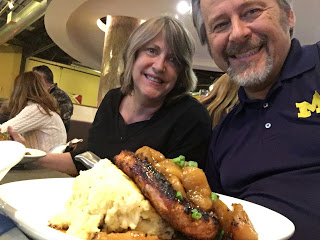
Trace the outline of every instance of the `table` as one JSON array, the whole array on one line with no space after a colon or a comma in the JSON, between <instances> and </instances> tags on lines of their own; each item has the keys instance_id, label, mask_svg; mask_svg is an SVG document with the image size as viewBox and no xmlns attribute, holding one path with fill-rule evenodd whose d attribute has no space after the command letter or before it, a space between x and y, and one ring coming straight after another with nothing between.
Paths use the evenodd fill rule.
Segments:
<instances>
[{"instance_id":1,"label":"table","mask_svg":"<svg viewBox=\"0 0 320 240\"><path fill-rule=\"evenodd\" d=\"M18 181L25 180L33 179L54 178L63 178L70 177L69 175L52 170L41 166L35 163L27 163L29 164L20 165L22 166L19 165L11 169L7 174L2 180L0 183L1 184Z\"/></svg>"},{"instance_id":2,"label":"table","mask_svg":"<svg viewBox=\"0 0 320 240\"><path fill-rule=\"evenodd\" d=\"M69 175L62 173L46 168L34 163L30 163L19 166L19 165L11 169L7 174L1 181L0 184L3 184L12 182L32 179L55 178L63 178L70 177ZM19 230L10 219L1 214L0 210L0 240L9 240L13 239L18 240L28 240L30 239Z\"/></svg>"}]
</instances>

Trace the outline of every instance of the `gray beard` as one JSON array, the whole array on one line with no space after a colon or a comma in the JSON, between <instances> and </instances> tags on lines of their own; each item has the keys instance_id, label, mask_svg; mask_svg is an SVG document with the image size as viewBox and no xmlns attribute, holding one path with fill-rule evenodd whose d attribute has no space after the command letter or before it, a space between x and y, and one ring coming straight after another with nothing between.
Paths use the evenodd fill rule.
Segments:
<instances>
[{"instance_id":1,"label":"gray beard","mask_svg":"<svg viewBox=\"0 0 320 240\"><path fill-rule=\"evenodd\" d=\"M231 79L233 81L240 86L247 87L252 87L257 86L266 81L266 80L273 68L274 63L273 58L269 55L268 54L267 62L265 66L262 70L258 71L248 70L245 73L244 71L249 68L254 67L255 63L256 62L249 62L248 64L244 64L239 70L240 73L238 73L231 68L231 66L228 67L227 72Z\"/></svg>"}]
</instances>

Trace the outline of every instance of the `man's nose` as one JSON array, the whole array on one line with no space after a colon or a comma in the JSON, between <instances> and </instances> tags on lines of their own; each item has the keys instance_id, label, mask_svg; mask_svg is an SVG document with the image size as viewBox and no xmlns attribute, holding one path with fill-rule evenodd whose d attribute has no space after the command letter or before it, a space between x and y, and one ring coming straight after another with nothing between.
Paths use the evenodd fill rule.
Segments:
<instances>
[{"instance_id":1,"label":"man's nose","mask_svg":"<svg viewBox=\"0 0 320 240\"><path fill-rule=\"evenodd\" d=\"M232 20L232 22L231 31L229 37L229 41L240 43L247 41L251 33L251 29L248 27L248 23L245 22L238 18L236 18Z\"/></svg>"}]
</instances>

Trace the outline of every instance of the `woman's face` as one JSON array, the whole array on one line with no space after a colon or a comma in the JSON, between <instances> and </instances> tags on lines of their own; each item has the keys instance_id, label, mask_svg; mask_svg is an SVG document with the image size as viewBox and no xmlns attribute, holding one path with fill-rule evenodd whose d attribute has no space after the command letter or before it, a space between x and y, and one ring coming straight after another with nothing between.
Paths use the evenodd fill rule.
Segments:
<instances>
[{"instance_id":1,"label":"woman's face","mask_svg":"<svg viewBox=\"0 0 320 240\"><path fill-rule=\"evenodd\" d=\"M160 32L155 38L146 44L140 49L138 50L136 59L133 65L132 75L134 86L134 97L141 99L144 101L157 103L158 102L163 103L166 96L174 87L175 85L180 71L177 59L174 56L171 50L167 48L162 32Z\"/></svg>"}]
</instances>

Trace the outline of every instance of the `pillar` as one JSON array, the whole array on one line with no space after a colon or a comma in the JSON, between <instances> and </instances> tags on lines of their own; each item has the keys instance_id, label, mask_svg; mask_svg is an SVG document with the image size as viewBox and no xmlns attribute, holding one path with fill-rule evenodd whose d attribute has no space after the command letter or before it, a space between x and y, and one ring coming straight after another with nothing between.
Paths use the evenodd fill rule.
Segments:
<instances>
[{"instance_id":1,"label":"pillar","mask_svg":"<svg viewBox=\"0 0 320 240\"><path fill-rule=\"evenodd\" d=\"M109 90L120 86L120 82L119 79L123 69L122 62L122 52L125 45L130 35L135 28L140 24L140 20L136 18L123 16L108 16L106 22L106 27L103 54L101 74L98 96L98 104L99 106L105 95Z\"/></svg>"}]
</instances>

